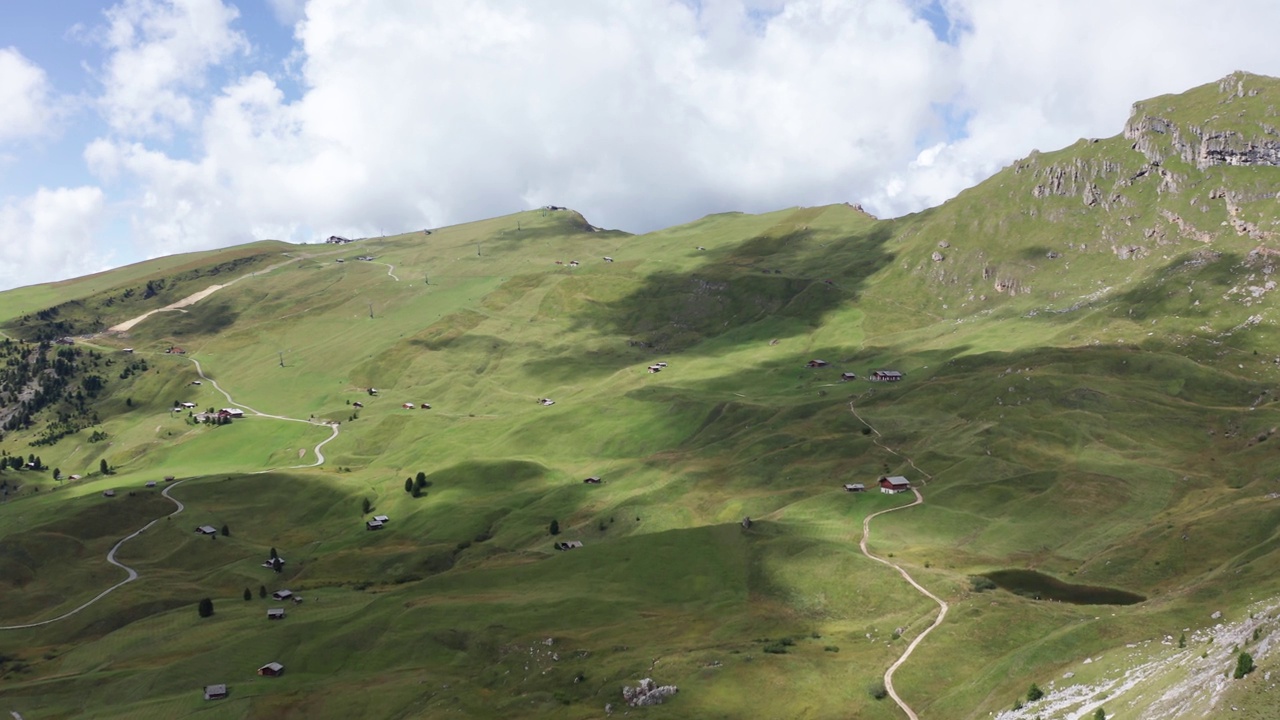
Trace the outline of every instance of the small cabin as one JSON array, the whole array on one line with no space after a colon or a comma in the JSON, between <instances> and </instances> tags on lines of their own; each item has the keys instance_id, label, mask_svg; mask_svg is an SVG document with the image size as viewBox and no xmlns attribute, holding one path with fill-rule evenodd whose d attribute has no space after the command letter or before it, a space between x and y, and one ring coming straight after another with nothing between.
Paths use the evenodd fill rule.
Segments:
<instances>
[{"instance_id":1,"label":"small cabin","mask_svg":"<svg viewBox=\"0 0 1280 720\"><path fill-rule=\"evenodd\" d=\"M856 379L856 374L851 372L842 372L840 379L843 382L847 382L852 381Z\"/></svg>"},{"instance_id":2,"label":"small cabin","mask_svg":"<svg viewBox=\"0 0 1280 720\"><path fill-rule=\"evenodd\" d=\"M383 528L384 524L383 522L375 519L372 519L366 522L366 528L368 531L379 530Z\"/></svg>"},{"instance_id":3,"label":"small cabin","mask_svg":"<svg viewBox=\"0 0 1280 720\"><path fill-rule=\"evenodd\" d=\"M604 259L603 260L608 263L612 263L614 261L612 257L606 256L602 258Z\"/></svg>"},{"instance_id":4,"label":"small cabin","mask_svg":"<svg viewBox=\"0 0 1280 720\"><path fill-rule=\"evenodd\" d=\"M130 347L126 348L122 348L122 352L128 354L133 354L134 352L134 348Z\"/></svg>"},{"instance_id":5,"label":"small cabin","mask_svg":"<svg viewBox=\"0 0 1280 720\"><path fill-rule=\"evenodd\" d=\"M373 518L373 520L386 524L389 520L389 517L385 515L378 515Z\"/></svg>"},{"instance_id":6,"label":"small cabin","mask_svg":"<svg viewBox=\"0 0 1280 720\"><path fill-rule=\"evenodd\" d=\"M292 591L286 589L284 590L280 590L272 593L272 598L276 600L281 601L290 599L293 595Z\"/></svg>"},{"instance_id":7,"label":"small cabin","mask_svg":"<svg viewBox=\"0 0 1280 720\"><path fill-rule=\"evenodd\" d=\"M244 410L237 408L222 408L219 413L220 415L224 414L228 417L233 418L244 418Z\"/></svg>"},{"instance_id":8,"label":"small cabin","mask_svg":"<svg viewBox=\"0 0 1280 720\"><path fill-rule=\"evenodd\" d=\"M911 489L910 483L905 477L899 476L882 476L879 480L881 492L887 494L895 494L905 492Z\"/></svg>"},{"instance_id":9,"label":"small cabin","mask_svg":"<svg viewBox=\"0 0 1280 720\"><path fill-rule=\"evenodd\" d=\"M819 359L814 359L809 361L806 365L806 367L811 369L815 368L819 368L828 367L829 363L823 360Z\"/></svg>"},{"instance_id":10,"label":"small cabin","mask_svg":"<svg viewBox=\"0 0 1280 720\"><path fill-rule=\"evenodd\" d=\"M155 481L148 481L145 483L145 487L149 488L153 488L157 486L157 482Z\"/></svg>"},{"instance_id":11,"label":"small cabin","mask_svg":"<svg viewBox=\"0 0 1280 720\"><path fill-rule=\"evenodd\" d=\"M218 529L210 525L204 525L196 528L194 532L204 535L217 535Z\"/></svg>"},{"instance_id":12,"label":"small cabin","mask_svg":"<svg viewBox=\"0 0 1280 720\"><path fill-rule=\"evenodd\" d=\"M104 490L102 494L105 497L113 497L117 494L114 489Z\"/></svg>"},{"instance_id":13,"label":"small cabin","mask_svg":"<svg viewBox=\"0 0 1280 720\"><path fill-rule=\"evenodd\" d=\"M900 371L886 370L875 370L869 377L870 380L877 382L897 382L903 379L903 375Z\"/></svg>"},{"instance_id":14,"label":"small cabin","mask_svg":"<svg viewBox=\"0 0 1280 720\"><path fill-rule=\"evenodd\" d=\"M283 674L284 666L277 662L272 662L260 667L257 671L258 675L270 677L277 677Z\"/></svg>"},{"instance_id":15,"label":"small cabin","mask_svg":"<svg viewBox=\"0 0 1280 720\"><path fill-rule=\"evenodd\" d=\"M540 405L546 406L550 406L555 404L554 400L547 398L543 398L538 401Z\"/></svg>"},{"instance_id":16,"label":"small cabin","mask_svg":"<svg viewBox=\"0 0 1280 720\"><path fill-rule=\"evenodd\" d=\"M580 263L577 260L573 260L568 263L569 267L578 267Z\"/></svg>"},{"instance_id":17,"label":"small cabin","mask_svg":"<svg viewBox=\"0 0 1280 720\"><path fill-rule=\"evenodd\" d=\"M592 476L584 479L583 482L585 484L602 484L602 479L597 476Z\"/></svg>"},{"instance_id":18,"label":"small cabin","mask_svg":"<svg viewBox=\"0 0 1280 720\"><path fill-rule=\"evenodd\" d=\"M227 686L224 684L217 684L204 687L204 700L213 700L226 698L228 694Z\"/></svg>"},{"instance_id":19,"label":"small cabin","mask_svg":"<svg viewBox=\"0 0 1280 720\"><path fill-rule=\"evenodd\" d=\"M192 380L190 384L194 386L200 386L202 385L202 381L200 380Z\"/></svg>"},{"instance_id":20,"label":"small cabin","mask_svg":"<svg viewBox=\"0 0 1280 720\"><path fill-rule=\"evenodd\" d=\"M846 492L865 492L866 489L864 484L860 483L854 483L850 484L845 484L843 487Z\"/></svg>"},{"instance_id":21,"label":"small cabin","mask_svg":"<svg viewBox=\"0 0 1280 720\"><path fill-rule=\"evenodd\" d=\"M407 403L402 403L402 408L405 409L415 409L415 404L410 402L405 402Z\"/></svg>"},{"instance_id":22,"label":"small cabin","mask_svg":"<svg viewBox=\"0 0 1280 720\"><path fill-rule=\"evenodd\" d=\"M279 620L285 618L286 613L284 608L271 608L267 610L267 618L270 620Z\"/></svg>"},{"instance_id":23,"label":"small cabin","mask_svg":"<svg viewBox=\"0 0 1280 720\"><path fill-rule=\"evenodd\" d=\"M364 407L363 403L359 401L356 401L351 404L355 408L362 408Z\"/></svg>"},{"instance_id":24,"label":"small cabin","mask_svg":"<svg viewBox=\"0 0 1280 720\"><path fill-rule=\"evenodd\" d=\"M165 476L164 479L165 482L171 482L175 480L175 476Z\"/></svg>"},{"instance_id":25,"label":"small cabin","mask_svg":"<svg viewBox=\"0 0 1280 720\"><path fill-rule=\"evenodd\" d=\"M663 369L656 364L648 366L647 371L651 374L658 373Z\"/></svg>"},{"instance_id":26,"label":"small cabin","mask_svg":"<svg viewBox=\"0 0 1280 720\"><path fill-rule=\"evenodd\" d=\"M582 548L584 544L580 541L564 541L555 543L555 548L558 550L565 551L573 549Z\"/></svg>"},{"instance_id":27,"label":"small cabin","mask_svg":"<svg viewBox=\"0 0 1280 720\"><path fill-rule=\"evenodd\" d=\"M191 402L182 402L181 407L185 409L194 409L196 406L196 404Z\"/></svg>"},{"instance_id":28,"label":"small cabin","mask_svg":"<svg viewBox=\"0 0 1280 720\"><path fill-rule=\"evenodd\" d=\"M419 408L422 409L431 409L432 406L428 403L420 403Z\"/></svg>"}]
</instances>

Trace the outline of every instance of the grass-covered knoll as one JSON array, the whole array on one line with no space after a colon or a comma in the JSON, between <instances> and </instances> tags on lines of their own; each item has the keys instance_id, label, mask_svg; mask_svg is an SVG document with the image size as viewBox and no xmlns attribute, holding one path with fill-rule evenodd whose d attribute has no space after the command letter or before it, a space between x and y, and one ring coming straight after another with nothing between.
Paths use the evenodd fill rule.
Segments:
<instances>
[{"instance_id":1,"label":"grass-covered knoll","mask_svg":"<svg viewBox=\"0 0 1280 720\"><path fill-rule=\"evenodd\" d=\"M1277 168L1152 161L1135 143L1157 128L1132 122L1130 134L1029 156L938 209L883 222L846 205L720 215L643 236L595 229L575 211L540 210L336 247L291 249L294 261L226 287L182 312L154 314L126 334L86 340L112 359L131 346L148 371L108 381L97 403L102 421L41 450L43 464L85 477L56 483L44 472L4 471L16 490L0 508L4 577L66 608L121 577L101 560L110 539L170 510L144 483L170 474L189 479L173 493L188 506L119 552L143 577L75 618L42 629L0 634L0 651L28 665L4 675L0 701L32 716L179 717L204 712L246 717L597 716L623 684L648 676L682 688L654 717L898 717L872 690L884 669L932 619L933 604L856 549L864 516L910 498L843 492L841 485L899 473L924 484L925 505L875 519L871 547L953 604L950 616L896 675L897 690L925 717L983 718L1091 656L1209 622L1211 611L1239 609L1279 591L1273 454L1280 451L1269 236L1276 209L1256 196ZM985 587L974 577L1005 568L1033 568L1072 583L1121 588L1150 598L1139 605L1090 607L1041 602ZM1277 101L1275 81L1251 76L1160 102L1191 125L1208 101L1262 115ZM196 375L192 357L240 403L267 414L341 424L320 468L306 469L329 426L254 416L221 427L197 426L174 402L225 408L228 399ZM284 621L267 623L259 586L305 595ZM81 298L111 297L146 280L133 268ZM45 616L34 600L0 608L2 624ZM227 701L200 701L198 687L225 680L233 689ZM278 681L255 677L253 669L272 659L289 668ZM25 454L34 432L19 429L2 446ZM874 369L905 371L902 383L868 383ZM273 547L288 561L279 575L261 566ZM202 523L231 530L214 540L191 532ZM197 617L199 598L213 598L214 617ZM384 513L387 527L369 532L364 521Z\"/></svg>"}]
</instances>

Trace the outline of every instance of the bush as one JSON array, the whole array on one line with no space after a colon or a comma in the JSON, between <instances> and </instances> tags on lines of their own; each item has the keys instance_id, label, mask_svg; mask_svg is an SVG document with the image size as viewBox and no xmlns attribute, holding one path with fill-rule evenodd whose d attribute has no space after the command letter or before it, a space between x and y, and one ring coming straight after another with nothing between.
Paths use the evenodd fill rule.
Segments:
<instances>
[{"instance_id":1,"label":"bush","mask_svg":"<svg viewBox=\"0 0 1280 720\"><path fill-rule=\"evenodd\" d=\"M549 532L552 536L560 534L560 528L558 520L553 519L550 524L549 528Z\"/></svg>"},{"instance_id":2,"label":"bush","mask_svg":"<svg viewBox=\"0 0 1280 720\"><path fill-rule=\"evenodd\" d=\"M1251 672L1255 669L1253 658L1248 652L1241 652L1238 656L1237 665L1233 675L1235 679L1241 679Z\"/></svg>"},{"instance_id":3,"label":"bush","mask_svg":"<svg viewBox=\"0 0 1280 720\"><path fill-rule=\"evenodd\" d=\"M212 602L210 598L203 598L198 605L198 613L201 618L206 618L211 616L214 614L214 610Z\"/></svg>"},{"instance_id":4,"label":"bush","mask_svg":"<svg viewBox=\"0 0 1280 720\"><path fill-rule=\"evenodd\" d=\"M762 648L763 652L773 654L787 654L786 646L779 642L766 645Z\"/></svg>"},{"instance_id":5,"label":"bush","mask_svg":"<svg viewBox=\"0 0 1280 720\"><path fill-rule=\"evenodd\" d=\"M832 645L828 645L824 647L824 651L828 652L837 653L839 652L839 647Z\"/></svg>"},{"instance_id":6,"label":"bush","mask_svg":"<svg viewBox=\"0 0 1280 720\"><path fill-rule=\"evenodd\" d=\"M984 576L970 576L971 587L974 592L982 592L996 589L998 587L994 581Z\"/></svg>"},{"instance_id":7,"label":"bush","mask_svg":"<svg viewBox=\"0 0 1280 720\"><path fill-rule=\"evenodd\" d=\"M1103 708L1099 707L1096 711L1094 715L1094 720L1106 720L1106 713Z\"/></svg>"},{"instance_id":8,"label":"bush","mask_svg":"<svg viewBox=\"0 0 1280 720\"><path fill-rule=\"evenodd\" d=\"M1037 684L1033 683L1032 682L1026 696L1028 702L1034 702L1040 699L1044 696L1044 692L1039 688Z\"/></svg>"},{"instance_id":9,"label":"bush","mask_svg":"<svg viewBox=\"0 0 1280 720\"><path fill-rule=\"evenodd\" d=\"M876 700L882 700L888 696L888 692L886 687L882 681L878 681L871 683L868 687L868 692L871 697Z\"/></svg>"}]
</instances>

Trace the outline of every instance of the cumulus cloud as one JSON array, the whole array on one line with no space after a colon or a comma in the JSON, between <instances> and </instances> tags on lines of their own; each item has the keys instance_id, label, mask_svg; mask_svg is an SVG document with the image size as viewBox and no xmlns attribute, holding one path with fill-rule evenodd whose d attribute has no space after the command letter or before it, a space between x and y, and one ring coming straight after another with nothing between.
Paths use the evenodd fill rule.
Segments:
<instances>
[{"instance_id":1,"label":"cumulus cloud","mask_svg":"<svg viewBox=\"0 0 1280 720\"><path fill-rule=\"evenodd\" d=\"M40 189L27 197L7 199L0 205L0 234L5 240L0 246L0 288L38 283L102 270L107 260L96 247L95 239L103 223L105 199L101 189L94 187Z\"/></svg>"},{"instance_id":2,"label":"cumulus cloud","mask_svg":"<svg viewBox=\"0 0 1280 720\"><path fill-rule=\"evenodd\" d=\"M209 68L248 48L248 40L230 25L239 15L236 9L217 0L127 0L105 11L109 25L101 32L101 39L110 56L102 70L103 91L100 102L107 124L118 133L134 136L156 135L167 136L174 127L187 127L196 120L200 105L190 93L203 88Z\"/></svg>"},{"instance_id":3,"label":"cumulus cloud","mask_svg":"<svg viewBox=\"0 0 1280 720\"><path fill-rule=\"evenodd\" d=\"M1280 18L1280 6L1257 0L1248 6L1249 23L1235 23L1236 13L1208 13L1190 0L1135 0L1120 7L1098 0L1025 3L1017 0L638 0L624 4L577 0L539 4L509 0L391 4L345 0L272 0L273 9L295 22L300 92L287 96L268 68L236 76L211 93L193 96L211 67L246 48L233 8L216 0L130 0L114 9L104 105L113 130L86 148L85 159L101 178L130 195L134 236L148 255L266 238L305 240L334 233L360 235L461 222L550 203L581 209L595 224L641 232L724 210L764 211L797 204L861 201L880 215L896 215L941 202L1036 147L1048 150L1085 137L1118 133L1131 101L1213 80L1238 67L1278 74L1280 66L1266 33ZM188 132L181 153L157 143L153 134L173 126Z\"/></svg>"},{"instance_id":4,"label":"cumulus cloud","mask_svg":"<svg viewBox=\"0 0 1280 720\"><path fill-rule=\"evenodd\" d=\"M950 112L966 119L957 136L927 151L913 162L883 178L879 190L869 197L869 205L886 214L898 214L941 203L1034 149L1055 150L1083 137L1107 137L1120 132L1133 102L1161 94L1180 92L1239 70L1280 75L1280 56L1274 50L1272 29L1280 19L1280 7L1269 0L1243 0L1226 12L1211 12L1196 0L1131 0L1122 4L1104 0L1029 3L1018 0L946 0L942 5L958 28L951 79L956 90Z\"/></svg>"},{"instance_id":5,"label":"cumulus cloud","mask_svg":"<svg viewBox=\"0 0 1280 720\"><path fill-rule=\"evenodd\" d=\"M46 73L37 65L26 58L15 47L0 48L0 143L10 142L18 139L42 134L47 131L49 123L56 115L52 93Z\"/></svg>"}]
</instances>

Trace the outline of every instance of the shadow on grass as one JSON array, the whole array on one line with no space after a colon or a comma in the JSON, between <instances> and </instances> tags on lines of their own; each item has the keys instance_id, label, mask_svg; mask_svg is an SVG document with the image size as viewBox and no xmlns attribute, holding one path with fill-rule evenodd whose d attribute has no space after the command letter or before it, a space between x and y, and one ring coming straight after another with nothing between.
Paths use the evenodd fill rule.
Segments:
<instances>
[{"instance_id":1,"label":"shadow on grass","mask_svg":"<svg viewBox=\"0 0 1280 720\"><path fill-rule=\"evenodd\" d=\"M884 247L893 236L893 223L878 223L866 233L847 235L806 230L779 235L763 234L733 246L706 253L708 262L693 272L660 272L647 276L640 287L617 301L595 304L577 313L575 329L588 328L604 335L626 338L627 347L616 354L600 354L588 357L577 353L556 355L527 363L531 372L594 376L610 373L658 353L698 352L721 353L725 348L702 348L709 340L728 339L731 345L746 344L805 333L819 326L826 314L851 301L856 301L868 279L886 266L895 256Z\"/></svg>"}]
</instances>

